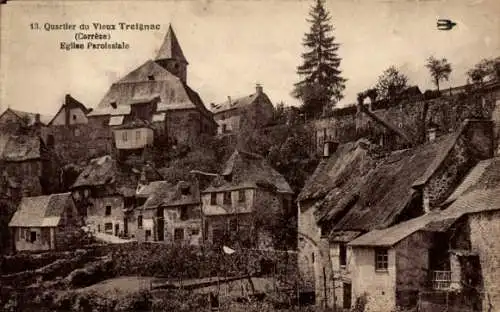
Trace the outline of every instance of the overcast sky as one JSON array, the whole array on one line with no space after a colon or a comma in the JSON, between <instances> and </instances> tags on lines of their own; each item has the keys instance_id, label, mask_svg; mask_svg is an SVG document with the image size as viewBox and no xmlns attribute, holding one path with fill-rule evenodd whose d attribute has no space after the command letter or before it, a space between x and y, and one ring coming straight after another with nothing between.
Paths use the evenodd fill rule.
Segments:
<instances>
[{"instance_id":1,"label":"overcast sky","mask_svg":"<svg viewBox=\"0 0 500 312\"><path fill-rule=\"evenodd\" d=\"M313 1L156 1L146 2L126 1L60 2L10 1L1 7L1 95L0 112L8 107L54 115L61 104L65 94L69 93L88 106L94 108L113 82L154 56L161 43L171 22L190 65L188 69L188 84L199 93L206 104L224 101L228 95L235 97L253 93L256 81L261 83L273 102L283 101L291 106L299 103L289 95L293 85L298 79L295 72L303 49L301 44L303 35L310 28L305 18ZM327 0L326 5L332 17L337 42L341 44L339 50L342 74L348 81L343 104L354 102L357 93L374 85L378 76L390 65L396 65L409 77L410 83L419 85L422 91L432 86L424 63L427 56L445 57L452 63L453 71L449 82L444 82L443 87L465 83L465 71L481 59L500 55L500 1L494 0L400 1L353 0ZM75 31L30 31L30 22L57 24L66 22L76 24L96 22L114 24L121 22L132 23L161 24L160 31L111 31L111 41L127 41L131 47L127 50L91 51L65 51L59 49L59 41L71 41ZM437 31L436 24L437 18L450 18L458 24L452 31Z\"/></svg>"}]
</instances>

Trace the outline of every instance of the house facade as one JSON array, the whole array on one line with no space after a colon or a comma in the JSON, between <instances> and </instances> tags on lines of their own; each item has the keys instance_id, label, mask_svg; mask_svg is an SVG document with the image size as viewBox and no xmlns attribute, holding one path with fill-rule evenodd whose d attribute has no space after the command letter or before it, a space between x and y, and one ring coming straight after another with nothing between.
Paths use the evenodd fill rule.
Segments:
<instances>
[{"instance_id":1,"label":"house facade","mask_svg":"<svg viewBox=\"0 0 500 312\"><path fill-rule=\"evenodd\" d=\"M376 146L352 147L353 143L338 146L336 152L317 167L317 171L308 182L299 197L299 265L304 279L314 286L317 304L328 306L336 305L347 308L355 303L352 280L355 268L350 268L351 256L349 252L348 243L364 233L377 229L384 228L415 218L435 209L450 195L466 173L478 162L493 155L493 139L491 122L478 120L465 121L460 131L439 137L431 142L409 149L387 153L378 154ZM390 258L391 254L385 254L382 258Z\"/></svg>"},{"instance_id":2,"label":"house facade","mask_svg":"<svg viewBox=\"0 0 500 312\"><path fill-rule=\"evenodd\" d=\"M163 181L156 181L139 187L137 192L138 206L134 211L135 218L137 222L136 236L139 241L153 241L194 245L200 245L202 234L201 223L201 205L199 189L196 182L179 181L178 183L174 184Z\"/></svg>"},{"instance_id":3,"label":"house facade","mask_svg":"<svg viewBox=\"0 0 500 312\"><path fill-rule=\"evenodd\" d=\"M135 237L136 221L132 212L136 205L135 193L140 181L143 180L148 181L161 180L161 175L152 168L147 165L136 168L131 168L122 164L108 155L91 160L80 174L71 188L72 195L80 212L84 217L86 224L92 232L101 232L121 237Z\"/></svg>"},{"instance_id":4,"label":"house facade","mask_svg":"<svg viewBox=\"0 0 500 312\"><path fill-rule=\"evenodd\" d=\"M207 188L203 191L201 196L203 217L203 239L211 243L218 244L227 244L236 243L245 246L257 246L261 248L284 248L275 235L281 221L291 214L291 201L293 192L283 176L273 169L264 158L258 155L236 150L227 161L221 174L215 178Z\"/></svg>"},{"instance_id":5,"label":"house facade","mask_svg":"<svg viewBox=\"0 0 500 312\"><path fill-rule=\"evenodd\" d=\"M272 103L267 95L265 94L261 85L257 84L255 92L247 96L233 99L229 96L227 101L219 104L212 104L211 109L214 114L214 118L218 125L218 135L237 132L244 129L255 129L263 127L270 123L273 118L274 111Z\"/></svg>"},{"instance_id":6,"label":"house facade","mask_svg":"<svg viewBox=\"0 0 500 312\"><path fill-rule=\"evenodd\" d=\"M64 248L66 238L79 229L81 225L81 220L70 193L65 193L61 194L56 194L32 197L24 197L21 201L17 210L9 223L16 251L29 251L52 250Z\"/></svg>"}]
</instances>

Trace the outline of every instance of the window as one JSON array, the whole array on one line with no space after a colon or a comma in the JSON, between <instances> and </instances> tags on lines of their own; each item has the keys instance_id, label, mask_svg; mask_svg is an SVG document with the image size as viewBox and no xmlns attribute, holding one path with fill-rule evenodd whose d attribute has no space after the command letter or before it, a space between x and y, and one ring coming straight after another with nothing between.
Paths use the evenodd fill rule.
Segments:
<instances>
[{"instance_id":1,"label":"window","mask_svg":"<svg viewBox=\"0 0 500 312\"><path fill-rule=\"evenodd\" d=\"M48 135L47 140L47 146L51 148L52 147L53 147L55 142L54 135Z\"/></svg>"},{"instance_id":2,"label":"window","mask_svg":"<svg viewBox=\"0 0 500 312\"><path fill-rule=\"evenodd\" d=\"M73 133L75 137L80 136L80 129L76 128L75 128L73 132Z\"/></svg>"},{"instance_id":3,"label":"window","mask_svg":"<svg viewBox=\"0 0 500 312\"><path fill-rule=\"evenodd\" d=\"M182 228L176 228L174 231L174 240L177 241L182 241L184 238L184 229Z\"/></svg>"},{"instance_id":4,"label":"window","mask_svg":"<svg viewBox=\"0 0 500 312\"><path fill-rule=\"evenodd\" d=\"M246 200L246 195L245 190L239 190L238 193L238 201L241 202L245 202Z\"/></svg>"},{"instance_id":5,"label":"window","mask_svg":"<svg viewBox=\"0 0 500 312\"><path fill-rule=\"evenodd\" d=\"M315 256L313 252L311 255L312 263L316 262L315 261Z\"/></svg>"},{"instance_id":6,"label":"window","mask_svg":"<svg viewBox=\"0 0 500 312\"><path fill-rule=\"evenodd\" d=\"M195 236L199 235L200 232L199 229L195 228L197 229L191 229L191 235Z\"/></svg>"},{"instance_id":7,"label":"window","mask_svg":"<svg viewBox=\"0 0 500 312\"><path fill-rule=\"evenodd\" d=\"M222 124L222 133L226 133L227 131L227 125L226 124Z\"/></svg>"},{"instance_id":8,"label":"window","mask_svg":"<svg viewBox=\"0 0 500 312\"><path fill-rule=\"evenodd\" d=\"M124 131L122 133L122 139L123 141L127 141L128 137L127 139L127 133L128 132Z\"/></svg>"},{"instance_id":9,"label":"window","mask_svg":"<svg viewBox=\"0 0 500 312\"><path fill-rule=\"evenodd\" d=\"M74 121L78 118L77 117L76 115L73 115L72 118Z\"/></svg>"},{"instance_id":10,"label":"window","mask_svg":"<svg viewBox=\"0 0 500 312\"><path fill-rule=\"evenodd\" d=\"M146 239L150 237L151 237L151 230L146 230L145 233Z\"/></svg>"},{"instance_id":11,"label":"window","mask_svg":"<svg viewBox=\"0 0 500 312\"><path fill-rule=\"evenodd\" d=\"M137 218L137 223L138 229L142 229L143 225L143 216L141 215L140 214Z\"/></svg>"},{"instance_id":12,"label":"window","mask_svg":"<svg viewBox=\"0 0 500 312\"><path fill-rule=\"evenodd\" d=\"M181 206L180 213L180 220L182 220L183 221L188 219L188 210L187 208L189 207L184 206L182 208Z\"/></svg>"},{"instance_id":13,"label":"window","mask_svg":"<svg viewBox=\"0 0 500 312\"><path fill-rule=\"evenodd\" d=\"M112 223L105 223L104 228L105 232L112 232L113 230L113 228Z\"/></svg>"},{"instance_id":14,"label":"window","mask_svg":"<svg viewBox=\"0 0 500 312\"><path fill-rule=\"evenodd\" d=\"M380 248L375 250L375 267L376 271L387 271L388 269L388 250L384 248Z\"/></svg>"},{"instance_id":15,"label":"window","mask_svg":"<svg viewBox=\"0 0 500 312\"><path fill-rule=\"evenodd\" d=\"M230 219L229 222L229 231L232 232L236 232L238 228L238 224L237 219Z\"/></svg>"},{"instance_id":16,"label":"window","mask_svg":"<svg viewBox=\"0 0 500 312\"><path fill-rule=\"evenodd\" d=\"M101 227L99 223L98 226L98 232L101 232Z\"/></svg>"},{"instance_id":17,"label":"window","mask_svg":"<svg viewBox=\"0 0 500 312\"><path fill-rule=\"evenodd\" d=\"M223 203L229 205L231 204L231 192L224 192L224 196Z\"/></svg>"},{"instance_id":18,"label":"window","mask_svg":"<svg viewBox=\"0 0 500 312\"><path fill-rule=\"evenodd\" d=\"M37 233L35 231L31 231L30 234L30 242L33 243L35 242L37 237Z\"/></svg>"},{"instance_id":19,"label":"window","mask_svg":"<svg viewBox=\"0 0 500 312\"><path fill-rule=\"evenodd\" d=\"M140 130L137 130L136 133L136 140L140 140L141 136L141 134Z\"/></svg>"},{"instance_id":20,"label":"window","mask_svg":"<svg viewBox=\"0 0 500 312\"><path fill-rule=\"evenodd\" d=\"M216 205L217 203L217 194L215 193L211 193L211 197L210 204L212 205Z\"/></svg>"},{"instance_id":21,"label":"window","mask_svg":"<svg viewBox=\"0 0 500 312\"><path fill-rule=\"evenodd\" d=\"M153 75L149 75L148 78L148 80L152 81L156 80L155 79Z\"/></svg>"},{"instance_id":22,"label":"window","mask_svg":"<svg viewBox=\"0 0 500 312\"><path fill-rule=\"evenodd\" d=\"M112 206L108 205L105 207L105 214L106 216L110 216L111 214L111 207Z\"/></svg>"},{"instance_id":23,"label":"window","mask_svg":"<svg viewBox=\"0 0 500 312\"><path fill-rule=\"evenodd\" d=\"M341 267L344 266L345 268L346 264L346 253L347 255L346 245L344 244L340 244L339 249L339 263Z\"/></svg>"}]
</instances>

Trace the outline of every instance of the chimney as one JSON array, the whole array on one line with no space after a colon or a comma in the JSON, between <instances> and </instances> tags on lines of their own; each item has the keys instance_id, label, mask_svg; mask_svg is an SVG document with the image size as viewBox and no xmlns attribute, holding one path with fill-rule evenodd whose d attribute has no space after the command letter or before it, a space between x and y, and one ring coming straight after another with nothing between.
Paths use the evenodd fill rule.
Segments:
<instances>
[{"instance_id":1,"label":"chimney","mask_svg":"<svg viewBox=\"0 0 500 312\"><path fill-rule=\"evenodd\" d=\"M228 103L231 104L232 103L231 98L230 96L227 96L228 100Z\"/></svg>"},{"instance_id":2,"label":"chimney","mask_svg":"<svg viewBox=\"0 0 500 312\"><path fill-rule=\"evenodd\" d=\"M437 135L437 129L436 127L432 127L427 130L427 138L429 142L433 142L436 139Z\"/></svg>"},{"instance_id":3,"label":"chimney","mask_svg":"<svg viewBox=\"0 0 500 312\"><path fill-rule=\"evenodd\" d=\"M262 94L263 92L263 88L261 84L256 84L256 93L258 94Z\"/></svg>"},{"instance_id":4,"label":"chimney","mask_svg":"<svg viewBox=\"0 0 500 312\"><path fill-rule=\"evenodd\" d=\"M40 114L38 113L36 114L35 115L35 122L34 120L35 124L36 125L40 124Z\"/></svg>"},{"instance_id":5,"label":"chimney","mask_svg":"<svg viewBox=\"0 0 500 312\"><path fill-rule=\"evenodd\" d=\"M336 142L330 141L326 141L324 142L323 151L323 157L326 158L330 157L331 155L331 154L335 153L336 150L338 146L338 143Z\"/></svg>"}]
</instances>

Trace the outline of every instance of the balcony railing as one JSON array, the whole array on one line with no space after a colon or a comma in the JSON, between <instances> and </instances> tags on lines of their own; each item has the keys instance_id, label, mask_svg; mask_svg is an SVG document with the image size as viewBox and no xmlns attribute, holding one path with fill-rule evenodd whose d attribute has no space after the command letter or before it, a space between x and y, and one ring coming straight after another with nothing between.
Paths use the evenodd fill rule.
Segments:
<instances>
[{"instance_id":1,"label":"balcony railing","mask_svg":"<svg viewBox=\"0 0 500 312\"><path fill-rule=\"evenodd\" d=\"M432 271L432 281L433 289L438 290L446 290L450 288L451 284L451 271Z\"/></svg>"}]
</instances>

